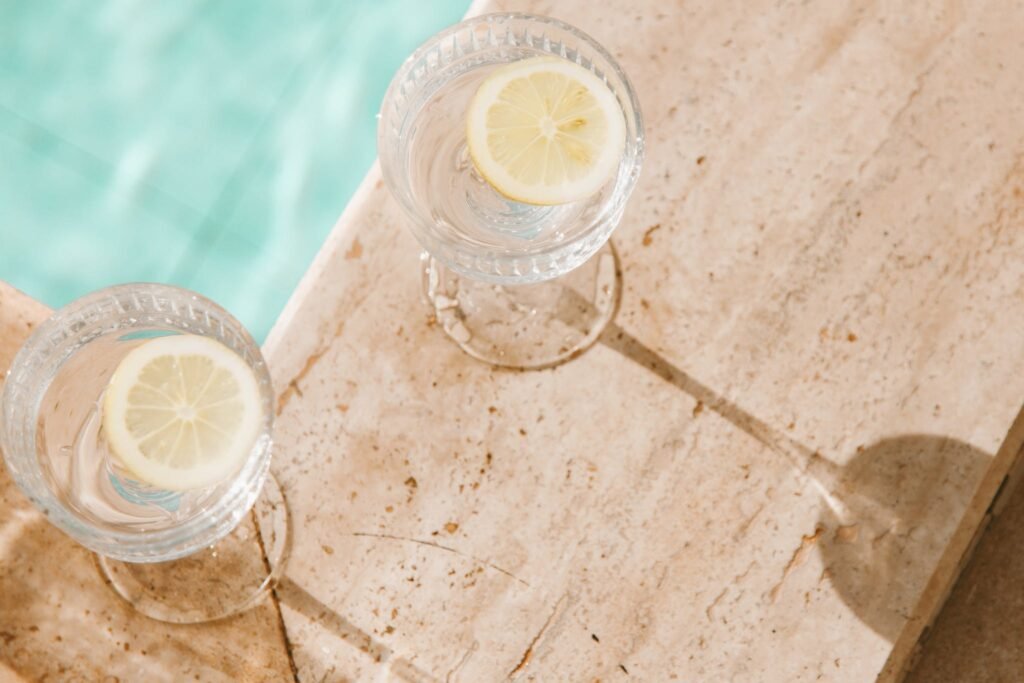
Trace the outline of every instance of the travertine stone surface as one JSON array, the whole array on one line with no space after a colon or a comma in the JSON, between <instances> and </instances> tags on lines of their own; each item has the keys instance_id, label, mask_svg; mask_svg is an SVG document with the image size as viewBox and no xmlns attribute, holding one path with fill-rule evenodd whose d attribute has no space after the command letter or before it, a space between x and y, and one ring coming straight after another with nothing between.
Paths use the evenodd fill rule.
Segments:
<instances>
[{"instance_id":1,"label":"travertine stone surface","mask_svg":"<svg viewBox=\"0 0 1024 683\"><path fill-rule=\"evenodd\" d=\"M275 607L268 602L238 618L221 623L199 626L174 626L154 622L133 611L105 585L91 554L52 526L15 487L5 468L0 467L0 681L174 682L191 680L212 681L290 681L292 674ZM49 316L49 310L0 281L0 384L16 351L34 326Z\"/></svg>"},{"instance_id":2,"label":"travertine stone surface","mask_svg":"<svg viewBox=\"0 0 1024 683\"><path fill-rule=\"evenodd\" d=\"M607 44L633 78L647 117L649 155L641 183L616 236L626 287L616 324L581 359L550 371L519 373L491 369L466 357L428 324L418 297L417 249L375 169L329 239L265 346L280 391L275 470L291 506L295 531L292 562L278 596L300 680L569 681L865 681L894 679L942 599L1024 437L1024 128L1024 5L996 1L915 3L637 2L477 3L473 11L515 8L560 16ZM194 628L160 626L129 613L99 582L87 554L46 525L0 473L0 647L1 675L82 680L286 680L291 675L271 606L224 624ZM0 288L0 370L44 310Z\"/></svg>"},{"instance_id":3,"label":"travertine stone surface","mask_svg":"<svg viewBox=\"0 0 1024 683\"><path fill-rule=\"evenodd\" d=\"M375 170L335 230L266 344L280 393L277 468L299 530L280 601L302 680L369 680L388 671L405 680L867 681L898 676L923 626L930 620L1024 435L1015 423L1024 395L1024 172L1023 6L994 0L966 3L612 2L572 2L481 3L475 9L514 8L553 14L580 26L610 48L634 79L647 120L649 154L642 180L616 237L626 285L617 324L584 357L552 371L517 373L491 369L466 357L427 323L418 300L417 248Z\"/></svg>"}]
</instances>

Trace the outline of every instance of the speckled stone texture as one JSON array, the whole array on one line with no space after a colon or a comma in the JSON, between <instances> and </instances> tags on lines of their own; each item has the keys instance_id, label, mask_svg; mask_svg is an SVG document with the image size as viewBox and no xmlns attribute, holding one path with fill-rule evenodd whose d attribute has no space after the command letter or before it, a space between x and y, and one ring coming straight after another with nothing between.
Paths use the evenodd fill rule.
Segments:
<instances>
[{"instance_id":1,"label":"speckled stone texture","mask_svg":"<svg viewBox=\"0 0 1024 683\"><path fill-rule=\"evenodd\" d=\"M274 604L266 602L242 616L223 622L198 626L174 626L153 621L135 612L106 586L90 553L52 526L15 487L5 468L0 467L0 681L148 682L211 681L276 681L292 679L290 664ZM48 309L0 282L0 379L6 372L15 353L34 326L50 315Z\"/></svg>"},{"instance_id":2,"label":"speckled stone texture","mask_svg":"<svg viewBox=\"0 0 1024 683\"><path fill-rule=\"evenodd\" d=\"M277 470L299 529L280 602L302 680L369 680L388 671L404 680L871 681L898 678L922 629L931 620L1024 436L1014 425L1024 394L1024 212L1024 69L1024 7L993 0L974 4L648 2L481 3L476 10L511 7L562 16L607 45L634 79L647 120L649 157L639 186L616 236L626 286L617 322L586 355L552 371L517 373L492 369L467 357L430 325L418 300L417 247L374 170L286 308L266 347L280 391Z\"/></svg>"},{"instance_id":3,"label":"speckled stone texture","mask_svg":"<svg viewBox=\"0 0 1024 683\"><path fill-rule=\"evenodd\" d=\"M616 236L626 287L618 319L592 350L566 366L530 374L496 370L471 360L431 326L419 301L417 248L375 169L333 232L264 348L279 390L275 471L290 502L295 531L292 561L278 596L300 680L573 681L885 681L897 678L944 597L1024 439L1024 229L1024 42L1024 6L999 1L906 3L640 2L567 2L477 3L475 10L515 8L560 16L588 31L615 53L634 80L648 121L649 156L641 182ZM0 588L18 581L16 604L0 604L0 660L29 679L76 666L79 677L164 678L281 679L288 671L267 613L186 631L137 620L101 589L84 553L46 526L6 484L0 504ZM9 356L25 324L7 316L0 341Z\"/></svg>"}]
</instances>

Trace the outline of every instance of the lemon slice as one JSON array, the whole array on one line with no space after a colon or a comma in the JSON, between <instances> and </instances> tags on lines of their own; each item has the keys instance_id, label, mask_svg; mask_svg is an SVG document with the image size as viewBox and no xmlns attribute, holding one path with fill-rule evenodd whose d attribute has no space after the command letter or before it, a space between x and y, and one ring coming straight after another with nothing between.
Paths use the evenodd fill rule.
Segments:
<instances>
[{"instance_id":1,"label":"lemon slice","mask_svg":"<svg viewBox=\"0 0 1024 683\"><path fill-rule=\"evenodd\" d=\"M104 395L102 422L105 437L112 452L130 472L143 481L159 488L179 491L213 486L233 475L247 458L257 438L262 420L261 397L257 379L248 364L238 355L216 340L196 335L173 335L150 340L128 352L116 369Z\"/></svg>"},{"instance_id":2,"label":"lemon slice","mask_svg":"<svg viewBox=\"0 0 1024 683\"><path fill-rule=\"evenodd\" d=\"M470 104L467 119L467 138L470 155L479 173L500 193L518 202L545 205L568 203L592 196L604 185L619 165L623 153L626 132L623 113L615 95L599 77L576 63L556 57L537 57L514 62L495 70L481 85Z\"/></svg>"}]
</instances>

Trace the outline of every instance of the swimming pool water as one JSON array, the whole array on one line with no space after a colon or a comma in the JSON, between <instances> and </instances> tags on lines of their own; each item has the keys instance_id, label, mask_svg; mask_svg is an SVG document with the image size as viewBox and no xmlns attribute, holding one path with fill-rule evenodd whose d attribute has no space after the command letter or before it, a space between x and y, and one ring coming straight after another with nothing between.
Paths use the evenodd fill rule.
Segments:
<instances>
[{"instance_id":1,"label":"swimming pool water","mask_svg":"<svg viewBox=\"0 0 1024 683\"><path fill-rule=\"evenodd\" d=\"M85 0L38 3L0 0L0 257L0 278L55 308L98 287L129 281L167 282L197 290L229 308L262 340L375 157L375 116L389 80L401 61L426 37L463 16L469 0L296 0L278 3L194 0L156 3L143 0Z\"/></svg>"}]
</instances>

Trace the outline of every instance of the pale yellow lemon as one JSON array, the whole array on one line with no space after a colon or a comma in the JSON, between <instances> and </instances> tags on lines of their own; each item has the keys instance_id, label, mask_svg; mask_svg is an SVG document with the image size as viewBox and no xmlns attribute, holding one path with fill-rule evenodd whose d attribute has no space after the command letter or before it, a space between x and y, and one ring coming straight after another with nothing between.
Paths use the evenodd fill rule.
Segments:
<instances>
[{"instance_id":1,"label":"pale yellow lemon","mask_svg":"<svg viewBox=\"0 0 1024 683\"><path fill-rule=\"evenodd\" d=\"M182 334L151 339L130 351L118 365L104 394L102 409L103 434L112 453L138 479L161 489L185 490L209 487L225 481L239 470L249 454L259 434L262 417L260 392L257 378L248 364L239 356L219 341L203 336Z\"/></svg>"},{"instance_id":2,"label":"pale yellow lemon","mask_svg":"<svg viewBox=\"0 0 1024 683\"><path fill-rule=\"evenodd\" d=\"M626 133L624 116L616 97L601 78L574 62L556 57L538 57L513 62L494 70L481 85L472 99L467 116L467 138L470 155L479 173L500 193L519 202L543 205L561 204L584 199L598 192L618 168L623 153Z\"/></svg>"}]
</instances>

